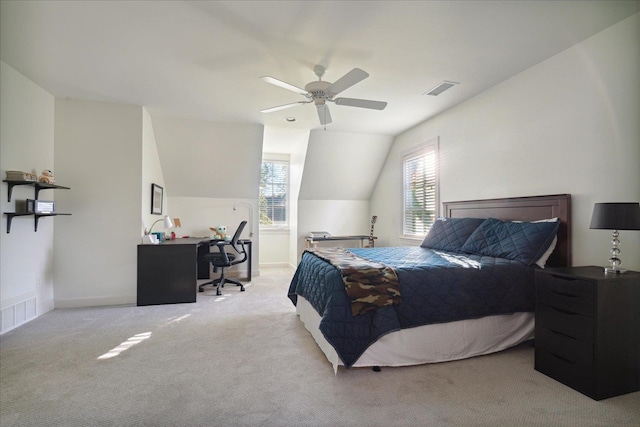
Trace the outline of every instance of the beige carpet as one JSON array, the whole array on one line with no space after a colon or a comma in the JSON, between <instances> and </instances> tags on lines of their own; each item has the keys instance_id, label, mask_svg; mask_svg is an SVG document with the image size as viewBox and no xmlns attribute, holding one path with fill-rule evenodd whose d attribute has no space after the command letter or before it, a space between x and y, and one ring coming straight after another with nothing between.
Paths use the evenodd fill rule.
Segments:
<instances>
[{"instance_id":1,"label":"beige carpet","mask_svg":"<svg viewBox=\"0 0 640 427\"><path fill-rule=\"evenodd\" d=\"M286 293L293 269L263 269L242 294L233 286L225 288L222 298L210 290L198 296L198 303L142 307L112 307L56 310L0 337L0 426L509 426L640 426L640 392L597 402L533 370L533 347L529 344L492 355L454 362L403 368L385 368L379 374L369 369L340 370L337 376L297 317Z\"/></svg>"}]
</instances>

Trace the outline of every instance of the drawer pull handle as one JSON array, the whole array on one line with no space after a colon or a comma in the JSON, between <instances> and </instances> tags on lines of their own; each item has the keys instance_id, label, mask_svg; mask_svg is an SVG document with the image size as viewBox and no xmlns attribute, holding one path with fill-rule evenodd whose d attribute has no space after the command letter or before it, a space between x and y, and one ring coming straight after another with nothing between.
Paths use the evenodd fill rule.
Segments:
<instances>
[{"instance_id":1,"label":"drawer pull handle","mask_svg":"<svg viewBox=\"0 0 640 427\"><path fill-rule=\"evenodd\" d=\"M566 281L575 281L578 279L571 277L559 276L552 274L551 275L551 276L557 279L563 280Z\"/></svg>"},{"instance_id":2,"label":"drawer pull handle","mask_svg":"<svg viewBox=\"0 0 640 427\"><path fill-rule=\"evenodd\" d=\"M576 340L576 338L568 335L564 333L551 329L550 330L551 332L557 335L574 340Z\"/></svg>"},{"instance_id":3,"label":"drawer pull handle","mask_svg":"<svg viewBox=\"0 0 640 427\"><path fill-rule=\"evenodd\" d=\"M551 306L552 309L558 312L568 315L573 316L579 314L574 312L573 312L563 309L557 307Z\"/></svg>"},{"instance_id":4,"label":"drawer pull handle","mask_svg":"<svg viewBox=\"0 0 640 427\"><path fill-rule=\"evenodd\" d=\"M560 356L555 353L551 352L551 356L552 355L558 359L563 361L567 363L574 364L576 364L576 362L568 359L564 357Z\"/></svg>"},{"instance_id":5,"label":"drawer pull handle","mask_svg":"<svg viewBox=\"0 0 640 427\"><path fill-rule=\"evenodd\" d=\"M551 292L557 295L558 295L569 298L577 298L580 296L567 293L551 289Z\"/></svg>"}]
</instances>

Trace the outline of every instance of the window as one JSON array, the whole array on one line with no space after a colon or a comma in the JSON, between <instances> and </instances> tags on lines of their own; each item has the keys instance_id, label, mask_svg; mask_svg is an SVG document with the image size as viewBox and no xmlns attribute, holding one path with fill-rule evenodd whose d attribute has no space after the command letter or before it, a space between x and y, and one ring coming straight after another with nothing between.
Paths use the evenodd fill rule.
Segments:
<instances>
[{"instance_id":1,"label":"window","mask_svg":"<svg viewBox=\"0 0 640 427\"><path fill-rule=\"evenodd\" d=\"M260 191L260 227L288 227L288 204L289 182L289 160L263 160L261 168Z\"/></svg>"},{"instance_id":2,"label":"window","mask_svg":"<svg viewBox=\"0 0 640 427\"><path fill-rule=\"evenodd\" d=\"M438 201L437 152L437 139L420 148L404 155L403 159L404 203L403 236L421 238L425 236L434 222L437 215Z\"/></svg>"}]
</instances>

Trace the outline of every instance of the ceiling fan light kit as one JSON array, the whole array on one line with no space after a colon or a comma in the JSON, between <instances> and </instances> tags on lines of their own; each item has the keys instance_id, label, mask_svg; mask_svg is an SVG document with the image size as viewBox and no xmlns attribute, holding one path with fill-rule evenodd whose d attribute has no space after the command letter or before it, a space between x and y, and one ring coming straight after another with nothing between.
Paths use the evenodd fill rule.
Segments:
<instances>
[{"instance_id":1,"label":"ceiling fan light kit","mask_svg":"<svg viewBox=\"0 0 640 427\"><path fill-rule=\"evenodd\" d=\"M387 104L386 102L350 98L334 98L334 96L345 90L368 77L370 75L359 68L355 68L333 83L321 80L326 71L325 67L316 64L314 71L319 81L314 81L307 84L304 89L298 87L269 76L264 76L260 78L268 83L297 93L305 96L306 100L269 108L260 111L266 113L277 111L296 106L300 104L314 103L317 109L319 119L321 124L324 125L331 123L331 116L326 102L332 102L339 105L379 110L383 110Z\"/></svg>"}]
</instances>

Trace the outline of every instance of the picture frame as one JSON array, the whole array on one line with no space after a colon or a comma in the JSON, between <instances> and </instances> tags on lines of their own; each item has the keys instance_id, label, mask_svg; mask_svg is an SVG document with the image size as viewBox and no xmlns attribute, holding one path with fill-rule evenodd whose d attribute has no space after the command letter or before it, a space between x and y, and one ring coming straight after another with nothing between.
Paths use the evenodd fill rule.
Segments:
<instances>
[{"instance_id":1,"label":"picture frame","mask_svg":"<svg viewBox=\"0 0 640 427\"><path fill-rule=\"evenodd\" d=\"M161 215L163 207L163 187L156 184L152 183L151 188L151 214Z\"/></svg>"}]
</instances>

